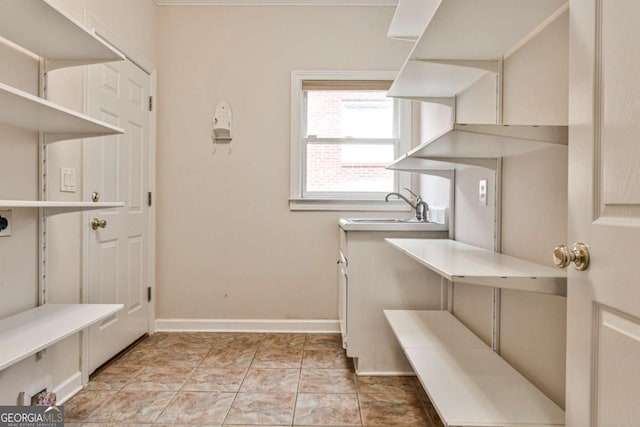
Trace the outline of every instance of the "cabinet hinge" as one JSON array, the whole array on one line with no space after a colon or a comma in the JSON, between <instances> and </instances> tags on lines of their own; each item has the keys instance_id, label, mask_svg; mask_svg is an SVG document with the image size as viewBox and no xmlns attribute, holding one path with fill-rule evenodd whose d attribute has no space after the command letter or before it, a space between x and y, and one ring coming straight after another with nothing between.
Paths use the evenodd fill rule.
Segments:
<instances>
[{"instance_id":1,"label":"cabinet hinge","mask_svg":"<svg viewBox=\"0 0 640 427\"><path fill-rule=\"evenodd\" d=\"M153 111L153 96L149 96L148 105L149 110L150 112Z\"/></svg>"},{"instance_id":2,"label":"cabinet hinge","mask_svg":"<svg viewBox=\"0 0 640 427\"><path fill-rule=\"evenodd\" d=\"M150 302L152 298L152 289L153 288L149 287L147 289L147 301Z\"/></svg>"},{"instance_id":3,"label":"cabinet hinge","mask_svg":"<svg viewBox=\"0 0 640 427\"><path fill-rule=\"evenodd\" d=\"M151 207L152 205L152 192L148 192L148 198L147 203L148 201L148 206Z\"/></svg>"}]
</instances>

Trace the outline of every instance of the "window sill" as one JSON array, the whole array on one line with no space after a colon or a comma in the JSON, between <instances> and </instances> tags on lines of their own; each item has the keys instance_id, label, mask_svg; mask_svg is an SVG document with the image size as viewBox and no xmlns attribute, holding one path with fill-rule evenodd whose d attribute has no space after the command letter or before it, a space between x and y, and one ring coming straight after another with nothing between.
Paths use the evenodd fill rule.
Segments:
<instances>
[{"instance_id":1,"label":"window sill","mask_svg":"<svg viewBox=\"0 0 640 427\"><path fill-rule=\"evenodd\" d=\"M306 198L304 199L289 199L289 209L292 211L382 211L407 212L411 210L407 204L401 201L393 201L387 202L380 200L350 200L328 199L312 199Z\"/></svg>"}]
</instances>

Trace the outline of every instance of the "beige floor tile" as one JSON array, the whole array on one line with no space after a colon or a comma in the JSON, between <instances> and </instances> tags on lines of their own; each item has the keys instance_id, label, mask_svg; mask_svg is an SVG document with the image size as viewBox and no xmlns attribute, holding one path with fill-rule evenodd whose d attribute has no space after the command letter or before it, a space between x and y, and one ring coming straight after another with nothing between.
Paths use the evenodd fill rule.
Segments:
<instances>
[{"instance_id":1,"label":"beige floor tile","mask_svg":"<svg viewBox=\"0 0 640 427\"><path fill-rule=\"evenodd\" d=\"M175 394L174 392L142 391L119 391L108 402L104 402L91 416L91 422L141 423L152 423L156 419L169 403Z\"/></svg>"},{"instance_id":2,"label":"beige floor tile","mask_svg":"<svg viewBox=\"0 0 640 427\"><path fill-rule=\"evenodd\" d=\"M120 390L140 372L144 367L140 365L114 365L108 367L92 378L86 388L88 390Z\"/></svg>"},{"instance_id":3,"label":"beige floor tile","mask_svg":"<svg viewBox=\"0 0 640 427\"><path fill-rule=\"evenodd\" d=\"M319 350L328 349L339 350L343 350L342 345L342 339L340 334L307 334L305 342L305 350Z\"/></svg>"},{"instance_id":4,"label":"beige floor tile","mask_svg":"<svg viewBox=\"0 0 640 427\"><path fill-rule=\"evenodd\" d=\"M356 393L355 374L348 369L302 369L300 379L298 392L302 393Z\"/></svg>"},{"instance_id":5,"label":"beige floor tile","mask_svg":"<svg viewBox=\"0 0 640 427\"><path fill-rule=\"evenodd\" d=\"M252 392L265 393L269 392L284 393L294 393L297 391L300 374L300 369L262 369L250 368L239 391L241 392Z\"/></svg>"},{"instance_id":6,"label":"beige floor tile","mask_svg":"<svg viewBox=\"0 0 640 427\"><path fill-rule=\"evenodd\" d=\"M220 336L215 348L220 349L224 348L229 349L257 349L263 340L265 335L264 334L236 333L231 333L227 334L223 334Z\"/></svg>"},{"instance_id":7,"label":"beige floor tile","mask_svg":"<svg viewBox=\"0 0 640 427\"><path fill-rule=\"evenodd\" d=\"M101 406L108 402L115 395L116 391L106 391L82 390L64 404L64 410L65 422L81 422L87 420L92 413Z\"/></svg>"},{"instance_id":8,"label":"beige floor tile","mask_svg":"<svg viewBox=\"0 0 640 427\"><path fill-rule=\"evenodd\" d=\"M238 393L224 424L256 424L263 425L267 424L280 425L292 425L296 395L295 393Z\"/></svg>"},{"instance_id":9,"label":"beige floor tile","mask_svg":"<svg viewBox=\"0 0 640 427\"><path fill-rule=\"evenodd\" d=\"M184 392L179 392L157 419L157 423L182 424L213 425L221 425L228 412L235 397L234 393L185 392Z\"/></svg>"},{"instance_id":10,"label":"beige floor tile","mask_svg":"<svg viewBox=\"0 0 640 427\"><path fill-rule=\"evenodd\" d=\"M141 424L121 423L84 423L77 426L86 427L151 427L153 424ZM72 427L75 426L71 423L64 422L64 427Z\"/></svg>"},{"instance_id":11,"label":"beige floor tile","mask_svg":"<svg viewBox=\"0 0 640 427\"><path fill-rule=\"evenodd\" d=\"M208 367L225 368L229 367L240 368L248 368L254 357L256 350L253 348L213 348L202 362L200 367Z\"/></svg>"},{"instance_id":12,"label":"beige floor tile","mask_svg":"<svg viewBox=\"0 0 640 427\"><path fill-rule=\"evenodd\" d=\"M142 391L146 390L155 391L177 391L181 389L187 379L193 371L193 368L188 367L184 368L146 367L133 379L124 387L124 391Z\"/></svg>"},{"instance_id":13,"label":"beige floor tile","mask_svg":"<svg viewBox=\"0 0 640 427\"><path fill-rule=\"evenodd\" d=\"M199 367L193 373L186 382L181 391L198 391L221 392L238 392L247 371L245 368L221 368Z\"/></svg>"},{"instance_id":14,"label":"beige floor tile","mask_svg":"<svg viewBox=\"0 0 640 427\"><path fill-rule=\"evenodd\" d=\"M364 426L392 426L396 425L409 426L429 426L429 421L417 397L404 393L400 395L390 394L358 394L363 420Z\"/></svg>"},{"instance_id":15,"label":"beige floor tile","mask_svg":"<svg viewBox=\"0 0 640 427\"><path fill-rule=\"evenodd\" d=\"M162 350L158 348L140 348L136 347L126 353L120 357L114 362L114 366L135 365L140 365L144 366L149 364L160 354Z\"/></svg>"},{"instance_id":16,"label":"beige floor tile","mask_svg":"<svg viewBox=\"0 0 640 427\"><path fill-rule=\"evenodd\" d=\"M351 394L312 394L300 393L297 398L294 421L294 425L320 425L324 426L335 425L361 425L361 420L357 395L355 393Z\"/></svg>"},{"instance_id":17,"label":"beige floor tile","mask_svg":"<svg viewBox=\"0 0 640 427\"><path fill-rule=\"evenodd\" d=\"M255 355L252 365L252 368L300 368L302 360L302 348L259 348Z\"/></svg>"},{"instance_id":18,"label":"beige floor tile","mask_svg":"<svg viewBox=\"0 0 640 427\"><path fill-rule=\"evenodd\" d=\"M417 396L419 390L415 384L414 377L404 376L357 376L358 393L374 394L385 393L389 394L400 393L409 393Z\"/></svg>"},{"instance_id":19,"label":"beige floor tile","mask_svg":"<svg viewBox=\"0 0 640 427\"><path fill-rule=\"evenodd\" d=\"M351 364L349 362L344 351L340 350L325 349L321 350L306 350L305 348L303 359L302 368L319 368L342 369L349 369Z\"/></svg>"},{"instance_id":20,"label":"beige floor tile","mask_svg":"<svg viewBox=\"0 0 640 427\"><path fill-rule=\"evenodd\" d=\"M267 334L264 338L260 345L260 349L270 348L273 349L296 349L300 350L303 348L305 341L305 334L291 334L283 333L281 334Z\"/></svg>"},{"instance_id":21,"label":"beige floor tile","mask_svg":"<svg viewBox=\"0 0 640 427\"><path fill-rule=\"evenodd\" d=\"M161 351L151 365L159 367L189 367L194 368L200 365L210 351L207 349L198 349L198 352L178 352L171 350Z\"/></svg>"}]
</instances>

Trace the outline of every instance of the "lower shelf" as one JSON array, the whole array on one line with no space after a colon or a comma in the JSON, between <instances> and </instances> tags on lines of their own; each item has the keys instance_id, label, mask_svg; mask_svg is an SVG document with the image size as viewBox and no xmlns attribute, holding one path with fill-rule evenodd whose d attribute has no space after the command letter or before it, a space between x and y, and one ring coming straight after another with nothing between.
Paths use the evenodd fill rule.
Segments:
<instances>
[{"instance_id":1,"label":"lower shelf","mask_svg":"<svg viewBox=\"0 0 640 427\"><path fill-rule=\"evenodd\" d=\"M46 304L0 320L0 371L91 325L113 315L123 308L123 304Z\"/></svg>"},{"instance_id":2,"label":"lower shelf","mask_svg":"<svg viewBox=\"0 0 640 427\"><path fill-rule=\"evenodd\" d=\"M564 425L564 411L548 398L448 312L439 311L385 310L385 315L414 370L446 426L513 426L518 425L559 426Z\"/></svg>"}]
</instances>

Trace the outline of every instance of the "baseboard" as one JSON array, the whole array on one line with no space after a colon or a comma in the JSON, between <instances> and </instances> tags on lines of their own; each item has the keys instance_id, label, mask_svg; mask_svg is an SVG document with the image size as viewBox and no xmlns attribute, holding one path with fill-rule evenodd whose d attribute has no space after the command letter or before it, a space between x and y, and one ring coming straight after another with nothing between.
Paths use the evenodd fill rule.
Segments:
<instances>
[{"instance_id":1,"label":"baseboard","mask_svg":"<svg viewBox=\"0 0 640 427\"><path fill-rule=\"evenodd\" d=\"M413 372L375 372L357 371L356 374L358 376L411 376L415 377L417 375Z\"/></svg>"},{"instance_id":2,"label":"baseboard","mask_svg":"<svg viewBox=\"0 0 640 427\"><path fill-rule=\"evenodd\" d=\"M63 404L77 393L83 388L82 379L82 374L79 370L71 376L62 383L56 386L53 391L56 393L57 401L58 406Z\"/></svg>"},{"instance_id":3,"label":"baseboard","mask_svg":"<svg viewBox=\"0 0 640 427\"><path fill-rule=\"evenodd\" d=\"M298 320L284 319L280 320L268 319L156 319L155 324L155 332L258 332L281 333L340 333L339 320Z\"/></svg>"}]
</instances>

